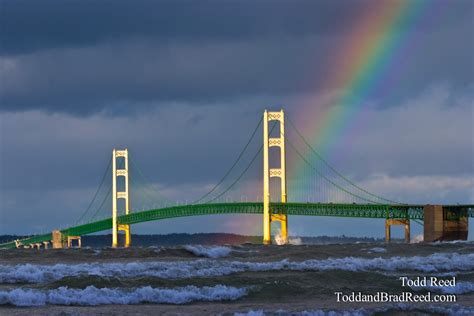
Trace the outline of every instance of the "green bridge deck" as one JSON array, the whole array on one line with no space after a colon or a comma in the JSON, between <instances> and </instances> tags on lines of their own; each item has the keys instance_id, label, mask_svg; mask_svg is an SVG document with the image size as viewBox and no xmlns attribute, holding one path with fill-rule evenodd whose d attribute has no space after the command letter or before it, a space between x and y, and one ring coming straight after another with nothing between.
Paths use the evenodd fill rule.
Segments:
<instances>
[{"instance_id":1,"label":"green bridge deck","mask_svg":"<svg viewBox=\"0 0 474 316\"><path fill-rule=\"evenodd\" d=\"M388 219L402 219L423 220L423 209L424 205L401 205L367 204L299 203L271 203L272 212L276 214L281 214L311 216L323 216ZM175 206L143 211L135 212L128 215L123 215L118 218L119 224L135 224L143 222L182 217L189 216L208 215L227 214L263 214L263 204L260 202L243 202L241 203L227 203L205 204ZM112 228L112 221L110 217L106 219L61 230L62 234L66 236L81 236L102 231L108 230ZM445 205L444 208L448 210L448 216L455 218L461 216L474 217L474 205ZM32 236L21 240L21 243L25 245L52 240L52 233ZM0 248L15 248L15 241L0 244Z\"/></svg>"}]
</instances>

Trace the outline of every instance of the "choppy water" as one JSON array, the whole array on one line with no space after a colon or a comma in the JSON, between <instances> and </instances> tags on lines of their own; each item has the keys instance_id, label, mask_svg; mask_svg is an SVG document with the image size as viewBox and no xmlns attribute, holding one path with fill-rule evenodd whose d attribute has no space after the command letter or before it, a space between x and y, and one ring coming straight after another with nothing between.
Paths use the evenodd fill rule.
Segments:
<instances>
[{"instance_id":1,"label":"choppy water","mask_svg":"<svg viewBox=\"0 0 474 316\"><path fill-rule=\"evenodd\" d=\"M474 315L474 242L460 242L459 243L403 244L363 243L352 244L268 246L254 245L215 246L189 245L170 247L153 247L124 249L96 248L54 250L0 250L0 315L62 314L145 314L286 315L324 315L431 314ZM457 303L337 303L334 291L373 293L380 291L397 294L407 290L414 293L457 294ZM433 276L444 278L456 277L456 287L423 287L401 288L400 276L416 277Z\"/></svg>"}]
</instances>

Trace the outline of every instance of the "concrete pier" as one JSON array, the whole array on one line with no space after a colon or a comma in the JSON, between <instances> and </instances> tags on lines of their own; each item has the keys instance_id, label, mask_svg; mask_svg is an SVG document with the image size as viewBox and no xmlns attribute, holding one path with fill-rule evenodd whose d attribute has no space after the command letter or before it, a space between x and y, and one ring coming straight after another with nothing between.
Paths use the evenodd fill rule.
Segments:
<instances>
[{"instance_id":1,"label":"concrete pier","mask_svg":"<svg viewBox=\"0 0 474 316\"><path fill-rule=\"evenodd\" d=\"M68 248L72 248L73 246L73 241L76 240L77 242L78 248L81 248L81 237L79 236L68 236L67 239L67 246Z\"/></svg>"},{"instance_id":2,"label":"concrete pier","mask_svg":"<svg viewBox=\"0 0 474 316\"><path fill-rule=\"evenodd\" d=\"M390 242L391 240L391 226L396 225L404 225L404 230L405 242L408 243L410 242L410 220L406 219L386 219L385 226L385 230L386 242Z\"/></svg>"},{"instance_id":3,"label":"concrete pier","mask_svg":"<svg viewBox=\"0 0 474 316\"><path fill-rule=\"evenodd\" d=\"M62 235L61 231L57 230L53 230L55 231L52 231L52 248L55 249L59 249L63 248L64 244Z\"/></svg>"},{"instance_id":4,"label":"concrete pier","mask_svg":"<svg viewBox=\"0 0 474 316\"><path fill-rule=\"evenodd\" d=\"M77 241L77 247L81 248L82 245L81 240L81 236L71 236L63 235L60 230L56 230L52 231L52 249L71 248L73 245L73 241Z\"/></svg>"},{"instance_id":5,"label":"concrete pier","mask_svg":"<svg viewBox=\"0 0 474 316\"><path fill-rule=\"evenodd\" d=\"M424 242L460 240L467 240L468 236L468 216L467 209L463 210L458 208L455 210L448 207L444 207L441 205L426 205L424 208Z\"/></svg>"}]
</instances>

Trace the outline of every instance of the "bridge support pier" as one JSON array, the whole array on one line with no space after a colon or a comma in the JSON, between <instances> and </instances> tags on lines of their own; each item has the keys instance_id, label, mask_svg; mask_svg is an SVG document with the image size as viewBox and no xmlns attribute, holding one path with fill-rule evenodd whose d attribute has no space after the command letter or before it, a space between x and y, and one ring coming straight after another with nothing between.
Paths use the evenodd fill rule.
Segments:
<instances>
[{"instance_id":1,"label":"bridge support pier","mask_svg":"<svg viewBox=\"0 0 474 316\"><path fill-rule=\"evenodd\" d=\"M118 227L118 231L123 231L125 234L125 238L124 247L130 247L131 243L131 238L130 225L126 224L119 224Z\"/></svg>"},{"instance_id":2,"label":"bridge support pier","mask_svg":"<svg viewBox=\"0 0 474 316\"><path fill-rule=\"evenodd\" d=\"M410 220L406 219L386 219L385 224L385 238L386 242L390 242L391 240L391 226L396 225L404 225L404 230L405 242L408 243L410 242Z\"/></svg>"},{"instance_id":3,"label":"bridge support pier","mask_svg":"<svg viewBox=\"0 0 474 316\"><path fill-rule=\"evenodd\" d=\"M52 233L52 237L51 244L53 249L71 248L73 244L73 241L77 241L77 244L80 249L82 245L81 238L81 236L70 236L64 235L58 230L53 230ZM47 248L48 250L49 241L44 241L43 244L46 250Z\"/></svg>"},{"instance_id":4,"label":"bridge support pier","mask_svg":"<svg viewBox=\"0 0 474 316\"><path fill-rule=\"evenodd\" d=\"M288 241L288 222L287 215L283 214L272 214L270 207L271 196L270 191L270 178L275 177L280 178L281 188L281 203L287 203L286 173L285 142L284 111L282 110L278 112L269 112L265 109L263 119L263 244L267 245L272 243L271 238L271 221L279 221L281 225L280 236L280 244L286 244ZM280 168L269 168L269 147L280 147ZM280 134L279 137L270 137L268 129L268 125L270 121L278 121Z\"/></svg>"},{"instance_id":5,"label":"bridge support pier","mask_svg":"<svg viewBox=\"0 0 474 316\"><path fill-rule=\"evenodd\" d=\"M129 188L128 149L120 150L113 149L112 158L112 173L113 171L112 180L112 247L118 247L118 231L125 231L125 247L129 247L131 244L131 238L130 225L126 224L118 224L118 200L121 199L125 200L125 215L129 215ZM125 181L124 187L123 191L118 191L117 186L117 177L124 177ZM117 169L117 158L119 158L122 157L124 162L124 166L123 169Z\"/></svg>"},{"instance_id":6,"label":"bridge support pier","mask_svg":"<svg viewBox=\"0 0 474 316\"><path fill-rule=\"evenodd\" d=\"M52 233L52 248L55 249L59 249L63 248L64 244L63 236L62 235L61 231L57 230L53 230Z\"/></svg>"},{"instance_id":7,"label":"bridge support pier","mask_svg":"<svg viewBox=\"0 0 474 316\"><path fill-rule=\"evenodd\" d=\"M467 240L468 234L468 209L450 209L449 206L444 207L441 205L426 205L424 208L424 242L459 240Z\"/></svg>"},{"instance_id":8,"label":"bridge support pier","mask_svg":"<svg viewBox=\"0 0 474 316\"><path fill-rule=\"evenodd\" d=\"M81 248L82 244L81 241L81 237L79 236L68 236L67 239L67 248L72 248L73 244L73 241L76 240L78 244L78 248Z\"/></svg>"}]
</instances>

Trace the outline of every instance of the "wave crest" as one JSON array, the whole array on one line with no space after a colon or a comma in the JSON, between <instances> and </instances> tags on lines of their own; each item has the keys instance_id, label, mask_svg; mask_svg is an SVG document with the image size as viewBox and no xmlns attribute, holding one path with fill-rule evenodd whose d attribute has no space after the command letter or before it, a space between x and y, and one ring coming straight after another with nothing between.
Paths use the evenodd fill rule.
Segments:
<instances>
[{"instance_id":1,"label":"wave crest","mask_svg":"<svg viewBox=\"0 0 474 316\"><path fill-rule=\"evenodd\" d=\"M314 259L297 262L284 260L273 262L249 262L222 260L202 259L190 261L165 261L118 263L96 263L41 265L26 264L14 265L0 265L0 283L40 283L57 280L67 277L94 276L103 277L131 278L136 277L155 277L167 279L183 279L197 277L212 277L233 274L231 273L287 270L298 271L327 271L331 270L360 271L378 271L382 272L408 270L434 273L460 271L474 271L474 254L438 253L424 257L417 257L364 258L356 257L332 258L321 260Z\"/></svg>"},{"instance_id":2,"label":"wave crest","mask_svg":"<svg viewBox=\"0 0 474 316\"><path fill-rule=\"evenodd\" d=\"M187 245L183 247L186 250L197 256L203 257L214 258L218 258L228 256L232 250L231 248L223 246L216 246L208 247L200 245Z\"/></svg>"},{"instance_id":3,"label":"wave crest","mask_svg":"<svg viewBox=\"0 0 474 316\"><path fill-rule=\"evenodd\" d=\"M0 305L4 305L9 304L17 306L39 306L48 304L53 305L90 305L88 306L115 304L133 304L150 303L183 304L195 301L212 301L235 300L247 295L249 288L239 288L222 285L217 285L212 287L204 287L188 286L174 289L162 288L153 288L149 286L128 290L124 289L100 288L89 286L84 289L72 289L65 287L49 290L25 289L16 289L9 291L0 291Z\"/></svg>"}]
</instances>

